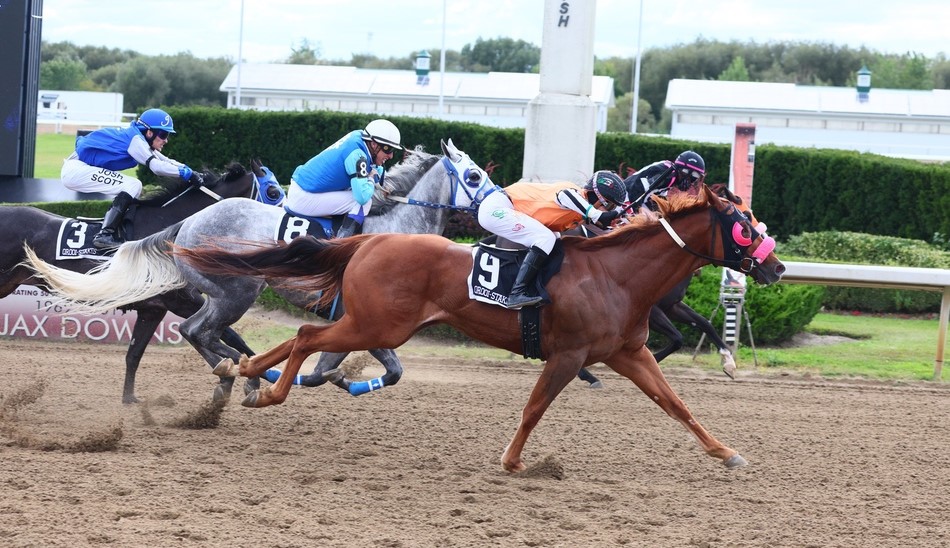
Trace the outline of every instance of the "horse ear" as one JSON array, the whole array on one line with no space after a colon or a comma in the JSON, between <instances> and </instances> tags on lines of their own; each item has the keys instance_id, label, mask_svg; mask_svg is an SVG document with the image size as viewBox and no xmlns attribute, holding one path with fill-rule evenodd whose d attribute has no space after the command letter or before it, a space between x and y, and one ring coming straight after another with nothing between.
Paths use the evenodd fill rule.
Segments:
<instances>
[{"instance_id":1,"label":"horse ear","mask_svg":"<svg viewBox=\"0 0 950 548\"><path fill-rule=\"evenodd\" d=\"M251 158L250 163L253 172L258 178L266 176L262 169L262 165L261 161L257 158Z\"/></svg>"},{"instance_id":2,"label":"horse ear","mask_svg":"<svg viewBox=\"0 0 950 548\"><path fill-rule=\"evenodd\" d=\"M455 146L450 137L446 143L445 139L440 141L441 145L444 155L448 156L452 161L460 161L462 156L460 151Z\"/></svg>"}]
</instances>

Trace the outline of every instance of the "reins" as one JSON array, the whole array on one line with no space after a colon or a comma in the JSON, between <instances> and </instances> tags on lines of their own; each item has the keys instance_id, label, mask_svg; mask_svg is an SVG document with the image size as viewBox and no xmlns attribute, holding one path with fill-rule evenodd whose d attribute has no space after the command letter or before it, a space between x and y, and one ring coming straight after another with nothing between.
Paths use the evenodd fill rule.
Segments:
<instances>
[{"instance_id":1,"label":"reins","mask_svg":"<svg viewBox=\"0 0 950 548\"><path fill-rule=\"evenodd\" d=\"M186 188L178 194L170 199L161 206L162 208L166 207L187 193L196 188L200 190L217 202L219 202L225 198L205 186L201 185L198 186L192 185ZM255 174L254 179L254 183L250 185L249 198L253 199L255 198L256 190L258 190L258 183Z\"/></svg>"},{"instance_id":2,"label":"reins","mask_svg":"<svg viewBox=\"0 0 950 548\"><path fill-rule=\"evenodd\" d=\"M414 205L434 209L445 209L468 212L473 214L477 212L477 207L475 199L468 191L458 175L455 171L450 162L447 161L447 157L443 157L442 162L445 167L453 186L452 197L453 204L445 204L426 201L395 195L387 195L386 198L393 201L410 205ZM456 190L460 186L473 204L472 206L462 206L454 205ZM386 191L377 183L376 187L384 192Z\"/></svg>"},{"instance_id":3,"label":"reins","mask_svg":"<svg viewBox=\"0 0 950 548\"><path fill-rule=\"evenodd\" d=\"M713 265L725 267L747 274L759 265L753 258L745 256L738 260L720 259L701 253L689 247L682 238L678 235L670 224L664 217L660 217L659 221L667 233L681 249L695 256L708 261ZM718 220L716 211L710 210L710 216L714 224ZM711 248L715 246L716 234L714 230L711 236ZM719 225L722 230L722 224L720 220ZM733 241L733 245L739 245Z\"/></svg>"}]
</instances>

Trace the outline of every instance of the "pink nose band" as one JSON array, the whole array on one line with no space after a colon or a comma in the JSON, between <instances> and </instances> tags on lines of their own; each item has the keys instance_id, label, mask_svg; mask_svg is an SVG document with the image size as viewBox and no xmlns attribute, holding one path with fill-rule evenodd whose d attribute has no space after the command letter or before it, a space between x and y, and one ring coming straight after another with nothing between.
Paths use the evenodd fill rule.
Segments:
<instances>
[{"instance_id":1,"label":"pink nose band","mask_svg":"<svg viewBox=\"0 0 950 548\"><path fill-rule=\"evenodd\" d=\"M753 253L753 257L759 260L760 262L765 260L765 259L775 248L776 244L774 238L770 237L765 237L760 244Z\"/></svg>"}]
</instances>

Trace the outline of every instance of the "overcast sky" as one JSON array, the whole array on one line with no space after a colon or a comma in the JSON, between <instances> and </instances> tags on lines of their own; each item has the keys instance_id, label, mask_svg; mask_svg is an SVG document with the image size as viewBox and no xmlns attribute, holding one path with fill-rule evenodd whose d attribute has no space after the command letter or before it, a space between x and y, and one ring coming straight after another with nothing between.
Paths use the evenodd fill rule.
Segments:
<instances>
[{"instance_id":1,"label":"overcast sky","mask_svg":"<svg viewBox=\"0 0 950 548\"><path fill-rule=\"evenodd\" d=\"M544 0L244 0L243 58L250 63L285 60L305 39L322 54L323 59L349 60L353 53L369 53L383 58L403 56L442 45L443 9L446 5L445 48L457 50L479 38L508 37L542 45L541 25ZM950 0L910 0L882 3L853 0L793 0L781 3L765 0L643 0L642 49L692 42L700 36L711 40L767 43L771 41L820 42L897 54L916 52L933 59L939 53L950 53L950 41L946 29L950 21ZM198 57L228 57L238 59L242 0L43 0L42 39L133 50L150 56L188 51ZM631 57L636 54L640 0L596 0L595 55ZM564 0L574 4L583 0Z\"/></svg>"}]
</instances>

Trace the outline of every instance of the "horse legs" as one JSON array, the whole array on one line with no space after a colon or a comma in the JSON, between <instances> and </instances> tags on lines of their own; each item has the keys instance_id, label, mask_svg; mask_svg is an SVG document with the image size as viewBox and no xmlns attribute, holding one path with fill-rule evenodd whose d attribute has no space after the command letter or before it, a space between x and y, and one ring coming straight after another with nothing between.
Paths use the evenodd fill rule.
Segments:
<instances>
[{"instance_id":1,"label":"horse legs","mask_svg":"<svg viewBox=\"0 0 950 548\"><path fill-rule=\"evenodd\" d=\"M678 397L663 375L656 361L645 345L631 355L618 354L605 363L618 373L630 379L646 395L672 417L684 425L696 438L699 444L708 455L720 459L727 468L736 468L747 465L745 459L739 455L737 451L724 445L706 431L692 415L685 403Z\"/></svg>"},{"instance_id":2,"label":"horse legs","mask_svg":"<svg viewBox=\"0 0 950 548\"><path fill-rule=\"evenodd\" d=\"M226 327L221 338L222 342L246 356L254 356L255 352L251 349L239 334L232 327ZM251 392L260 388L260 377L251 377L246 380L244 390L246 395ZM226 379L222 378L222 384Z\"/></svg>"},{"instance_id":3,"label":"horse legs","mask_svg":"<svg viewBox=\"0 0 950 548\"><path fill-rule=\"evenodd\" d=\"M650 330L658 332L666 336L671 341L668 345L653 354L654 359L658 363L683 346L683 336L681 332L677 330L663 310L658 306L653 306L650 311L649 320L649 326Z\"/></svg>"},{"instance_id":4,"label":"horse legs","mask_svg":"<svg viewBox=\"0 0 950 548\"><path fill-rule=\"evenodd\" d=\"M294 381L296 384L313 387L318 386L328 381L355 396L396 384L402 376L403 368L394 350L390 349L372 349L367 351L387 369L383 376L367 381L349 381L338 368L348 353L337 353L323 352L311 375L297 377Z\"/></svg>"},{"instance_id":5,"label":"horse legs","mask_svg":"<svg viewBox=\"0 0 950 548\"><path fill-rule=\"evenodd\" d=\"M412 335L414 324L406 322L399 326L396 322L390 323L386 341L380 341L380 335L373 330L360 330L351 316L344 316L344 318L330 325L320 326L305 324L300 327L295 337L262 354L249 359L245 358L241 360L240 367L241 376L261 375L267 369L286 359L287 363L282 374L274 385L251 393L241 404L248 407L262 407L282 403L287 397L295 377L306 358L318 351L348 352L377 346L381 342L399 346ZM400 363L397 369L401 375L402 368Z\"/></svg>"},{"instance_id":6,"label":"horse legs","mask_svg":"<svg viewBox=\"0 0 950 548\"><path fill-rule=\"evenodd\" d=\"M150 342L152 336L167 313L167 308L149 305L136 308L137 314L133 329L132 336L126 356L126 371L123 389L122 402L127 405L141 402L134 394L134 389L136 373L143 355Z\"/></svg>"},{"instance_id":7,"label":"horse legs","mask_svg":"<svg viewBox=\"0 0 950 548\"><path fill-rule=\"evenodd\" d=\"M669 319L690 325L706 334L717 347L721 356L721 360L724 373L731 378L734 378L734 373L736 369L736 365L730 349L722 339L713 325L704 317L683 302L678 302L668 309Z\"/></svg>"},{"instance_id":8,"label":"horse legs","mask_svg":"<svg viewBox=\"0 0 950 548\"><path fill-rule=\"evenodd\" d=\"M501 459L501 463L505 470L512 472L522 472L526 467L521 457L522 452L528 437L547 409L560 392L567 386L578 372L582 357L563 353L547 360L543 370L534 387L527 403L522 412L522 417L515 434L504 450Z\"/></svg>"},{"instance_id":9,"label":"horse legs","mask_svg":"<svg viewBox=\"0 0 950 548\"><path fill-rule=\"evenodd\" d=\"M180 331L183 336L212 368L219 366L221 362L231 358L230 363L236 363L242 353L253 355L253 352L236 332L230 328L230 316L215 320L216 316L208 311L214 307L193 285L183 289L163 295L162 300L169 310L186 319L181 324ZM217 401L227 400L232 392L234 380L233 376L223 376L214 390L212 400ZM246 393L259 387L259 378L255 377L248 380L245 386Z\"/></svg>"},{"instance_id":10,"label":"horse legs","mask_svg":"<svg viewBox=\"0 0 950 548\"><path fill-rule=\"evenodd\" d=\"M593 374L585 367L578 372L577 377L581 380L589 383L589 388L603 388L603 383Z\"/></svg>"}]
</instances>

